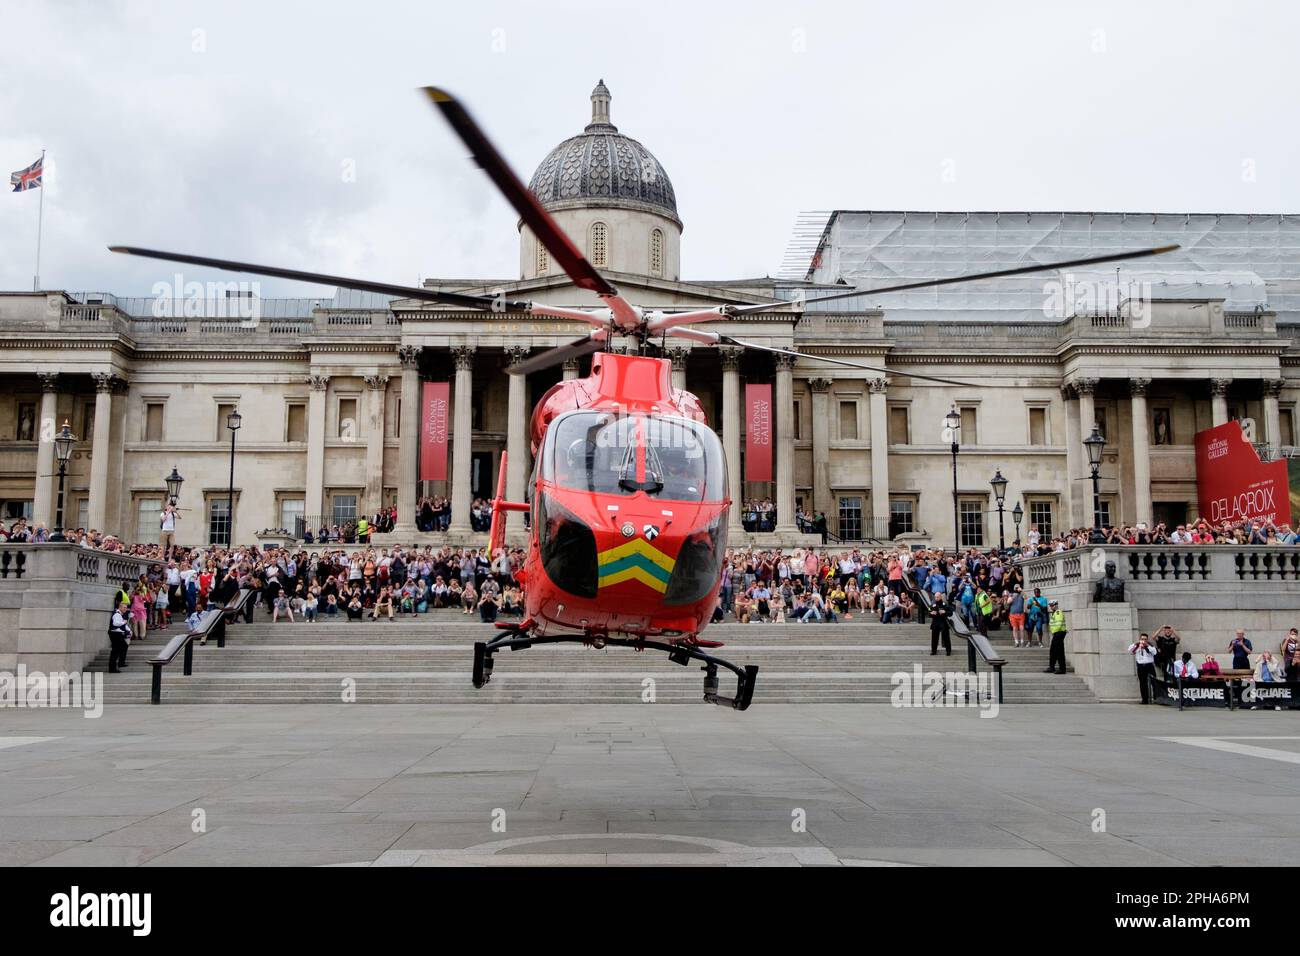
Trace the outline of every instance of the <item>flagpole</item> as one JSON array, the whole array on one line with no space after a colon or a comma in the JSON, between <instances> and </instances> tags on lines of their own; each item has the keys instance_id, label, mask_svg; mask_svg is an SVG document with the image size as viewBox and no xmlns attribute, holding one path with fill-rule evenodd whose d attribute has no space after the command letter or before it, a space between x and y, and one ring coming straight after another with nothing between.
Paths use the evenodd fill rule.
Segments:
<instances>
[{"instance_id":1,"label":"flagpole","mask_svg":"<svg viewBox=\"0 0 1300 956\"><path fill-rule=\"evenodd\" d=\"M41 158L41 193L39 202L38 221L38 233L36 257L36 267L33 288L33 292L39 292L40 257L43 221L43 200L46 189L46 185L44 181L44 160L46 151L43 147Z\"/></svg>"}]
</instances>

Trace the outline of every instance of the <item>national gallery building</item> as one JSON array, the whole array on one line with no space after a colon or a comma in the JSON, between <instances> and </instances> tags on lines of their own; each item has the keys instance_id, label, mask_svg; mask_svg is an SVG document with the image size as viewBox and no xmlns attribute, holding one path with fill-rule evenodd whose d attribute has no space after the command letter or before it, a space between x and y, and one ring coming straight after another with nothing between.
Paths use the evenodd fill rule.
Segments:
<instances>
[{"instance_id":1,"label":"national gallery building","mask_svg":"<svg viewBox=\"0 0 1300 956\"><path fill-rule=\"evenodd\" d=\"M846 542L906 538L985 547L999 543L999 513L990 479L1005 476L1005 539L1014 539L1013 507L1045 535L1093 523L1091 471L1082 441L1096 428L1106 442L1099 470L1102 523L1181 522L1197 517L1194 435L1213 425L1240 418L1264 455L1286 454L1296 441L1300 371L1300 216L1060 212L927 212L837 211L824 218L801 273L779 278L688 280L680 276L682 224L670 176L648 150L611 123L609 91L601 83L592 93L591 122L544 157L529 185L587 256L633 304L666 311L770 303L773 309L707 327L819 359L669 342L675 384L696 393L727 450L732 499L772 501L776 530L746 535L733 507L732 542L796 543L796 511L824 512L831 532ZM248 299L232 285L255 277L233 275L219 297L0 291L0 517L54 526L58 465L51 433L67 420L77 440L66 466L64 525L114 533L127 542L157 540L166 479L175 467L183 478L178 544L217 542L250 542L262 530L340 524L396 503L398 541L486 542L468 523L472 500L493 494L502 451L509 450L508 496L521 499L530 467L527 430L532 405L556 380L585 375L589 358L525 376L507 375L509 365L585 332L579 323L457 309L339 289L332 298ZM575 288L523 226L517 277L426 280L429 287L565 306L598 307L596 297ZM1179 243L1177 252L1087 272L1041 275L803 305L804 297L1102 254ZM744 384L773 384L776 442L772 482L744 483ZM450 382L450 479L423 483L418 476L421 385ZM451 498L452 524L446 533L415 533L414 504L426 494ZM953 453L943 420L954 408L960 417L954 503ZM882 367L880 372L835 365L836 359ZM910 372L952 379L961 385L908 378ZM243 421L236 434L226 426L235 409ZM233 517L229 510L233 434Z\"/></svg>"}]
</instances>

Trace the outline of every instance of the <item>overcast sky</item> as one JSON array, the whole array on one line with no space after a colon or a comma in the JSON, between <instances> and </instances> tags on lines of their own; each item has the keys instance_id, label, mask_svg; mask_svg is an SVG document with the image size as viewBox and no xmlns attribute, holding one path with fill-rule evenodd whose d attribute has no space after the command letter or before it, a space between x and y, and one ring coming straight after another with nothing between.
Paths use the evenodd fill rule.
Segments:
<instances>
[{"instance_id":1,"label":"overcast sky","mask_svg":"<svg viewBox=\"0 0 1300 956\"><path fill-rule=\"evenodd\" d=\"M174 268L109 254L107 244L138 244L407 283L429 276L517 277L516 218L415 88L432 82L458 92L525 181L549 150L588 122L590 90L602 76L612 91L612 121L657 154L673 181L683 222L683 278L725 278L776 273L797 212L816 209L1070 210L1279 213L1300 211L1300 139L1293 69L1300 5L1287 2L1042 2L616 2L478 3L83 2L6 0L0 53L0 172L20 170L47 148L42 287L144 294ZM31 289L40 190L0 198L0 290ZM315 295L321 290L264 278L262 295ZM230 281L231 274L186 270L186 279Z\"/></svg>"}]
</instances>

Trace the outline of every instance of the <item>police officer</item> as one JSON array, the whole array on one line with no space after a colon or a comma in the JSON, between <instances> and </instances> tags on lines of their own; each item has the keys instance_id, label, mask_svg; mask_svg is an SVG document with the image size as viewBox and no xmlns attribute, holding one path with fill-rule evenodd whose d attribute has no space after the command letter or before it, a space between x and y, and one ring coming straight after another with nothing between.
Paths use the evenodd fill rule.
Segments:
<instances>
[{"instance_id":1,"label":"police officer","mask_svg":"<svg viewBox=\"0 0 1300 956\"><path fill-rule=\"evenodd\" d=\"M951 610L942 593L937 593L931 611L930 627L931 631L931 656L937 655L938 646L941 638L947 655L951 657L950 628L949 614Z\"/></svg>"},{"instance_id":2,"label":"police officer","mask_svg":"<svg viewBox=\"0 0 1300 956\"><path fill-rule=\"evenodd\" d=\"M111 645L109 663L109 673L118 673L121 667L126 667L126 656L131 629L129 621L129 602L121 601L113 612L109 629L109 634Z\"/></svg>"},{"instance_id":3,"label":"police officer","mask_svg":"<svg viewBox=\"0 0 1300 956\"><path fill-rule=\"evenodd\" d=\"M1049 666L1044 673L1058 673L1062 675L1066 674L1066 664L1064 648L1064 641L1067 634L1067 630L1064 612L1060 609L1057 600L1049 601L1048 625L1051 636L1049 655ZM1056 669L1059 661L1059 671Z\"/></svg>"}]
</instances>

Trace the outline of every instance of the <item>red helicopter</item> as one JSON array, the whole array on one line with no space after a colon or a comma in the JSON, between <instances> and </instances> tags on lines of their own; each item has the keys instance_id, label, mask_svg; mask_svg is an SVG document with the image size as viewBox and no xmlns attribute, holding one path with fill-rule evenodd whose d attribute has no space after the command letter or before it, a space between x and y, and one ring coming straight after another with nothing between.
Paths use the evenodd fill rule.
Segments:
<instances>
[{"instance_id":1,"label":"red helicopter","mask_svg":"<svg viewBox=\"0 0 1300 956\"><path fill-rule=\"evenodd\" d=\"M650 355L656 338L679 337L706 345L731 345L947 384L966 383L768 346L689 326L763 312L786 312L796 317L811 303L1151 256L1179 248L1173 245L1069 261L835 293L797 300L672 313L642 309L630 303L587 259L511 169L464 107L447 91L429 86L423 90L510 204L577 287L599 295L606 307L592 311L427 289L135 247L113 246L114 252L360 290L465 308L576 320L592 327L587 334L510 367L511 374L527 374L594 351L589 378L558 382L538 402L531 419L531 445L535 463L526 502L505 501L506 455L502 455L489 539L490 555L504 546L506 512L530 511L529 545L521 576L525 595L525 619L496 625L504 632L494 640L474 644L473 684L480 688L491 679L495 652L566 641L666 651L675 664L704 663L704 701L745 710L752 702L758 667L736 665L707 652L722 643L700 639L719 600L729 501L724 451L695 396L671 385L671 362ZM719 695L719 665L737 675L735 696ZM604 350L617 335L631 340L633 355Z\"/></svg>"}]
</instances>

